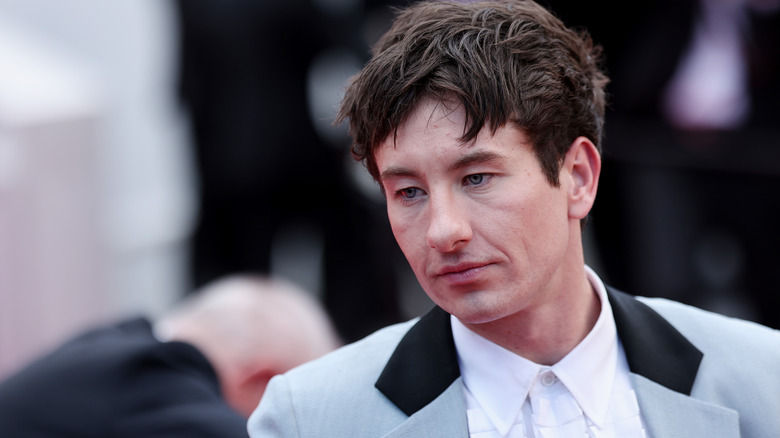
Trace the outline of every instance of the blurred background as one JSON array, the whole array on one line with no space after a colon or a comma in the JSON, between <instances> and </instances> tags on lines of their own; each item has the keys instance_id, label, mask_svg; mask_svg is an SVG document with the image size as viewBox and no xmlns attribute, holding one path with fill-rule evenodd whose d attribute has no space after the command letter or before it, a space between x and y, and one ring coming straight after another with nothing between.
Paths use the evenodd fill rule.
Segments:
<instances>
[{"instance_id":1,"label":"blurred background","mask_svg":"<svg viewBox=\"0 0 780 438\"><path fill-rule=\"evenodd\" d=\"M612 285L638 295L667 297L728 315L742 317L780 329L780 235L775 222L780 206L780 47L780 0L659 0L641 3L613 0L544 0L568 26L587 29L606 54L605 67L610 78L602 177L589 231L601 264L600 274Z\"/></svg>"},{"instance_id":2,"label":"blurred background","mask_svg":"<svg viewBox=\"0 0 780 438\"><path fill-rule=\"evenodd\" d=\"M391 7L404 1L353 0L0 0L0 378L82 328L135 313L155 316L193 289L226 273L269 272L291 279L322 299L346 341L357 339L381 326L419 314L431 305L411 275L390 233L381 197L360 166L349 159L347 130L331 126L345 80L368 59L370 45L387 26ZM639 7L614 1L548 2L570 24L587 26L605 48L615 96L608 120L602 188L586 237L587 260L612 284L635 294L665 296L780 327L780 244L774 220L780 203L780 136L778 132L778 17L776 1L715 1L715 8L699 2L661 1ZM698 101L681 84L702 82L693 73L703 71L724 97L688 107L733 109L731 116L693 119L660 110L673 104L660 99L676 77L674 96L689 104ZM713 26L737 37L694 50ZM715 63L698 70L683 62L692 53L708 53ZM723 17L739 17L735 24L719 25ZM698 96L718 97L717 93L699 90ZM626 20L608 20L616 12Z\"/></svg>"},{"instance_id":3,"label":"blurred background","mask_svg":"<svg viewBox=\"0 0 780 438\"><path fill-rule=\"evenodd\" d=\"M405 287L416 288L391 237L378 194L360 167L348 160L347 130L331 126L344 81L367 59L369 42L381 32L390 15L384 3L356 0L281 1L39 0L0 0L0 378L78 330L136 312L156 316L185 294L219 276L240 272L269 272L289 278L326 301L345 338L351 340L417 311L424 294L412 294L401 303L396 292Z\"/></svg>"},{"instance_id":4,"label":"blurred background","mask_svg":"<svg viewBox=\"0 0 780 438\"><path fill-rule=\"evenodd\" d=\"M195 219L192 161L185 129L171 90L175 82L176 30L172 5L158 1L25 1L3 0L0 6L0 371L5 374L35 355L89 325L132 311L158 313L189 286L184 271L187 241Z\"/></svg>"}]
</instances>

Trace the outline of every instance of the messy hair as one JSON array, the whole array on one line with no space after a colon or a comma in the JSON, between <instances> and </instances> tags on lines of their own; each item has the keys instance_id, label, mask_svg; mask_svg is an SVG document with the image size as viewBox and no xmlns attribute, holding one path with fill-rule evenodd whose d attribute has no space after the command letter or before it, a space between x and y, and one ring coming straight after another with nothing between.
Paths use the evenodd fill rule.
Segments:
<instances>
[{"instance_id":1,"label":"messy hair","mask_svg":"<svg viewBox=\"0 0 780 438\"><path fill-rule=\"evenodd\" d=\"M601 69L601 51L584 30L569 29L548 10L530 0L475 2L421 1L397 12L391 27L374 46L372 59L349 81L336 121L337 125L348 119L354 158L363 162L374 179L379 180L375 155L377 147L398 130L423 99L430 98L460 104L467 115L461 140L465 143L475 139L484 127L493 132L510 122L526 134L550 184L557 186L560 167L571 144L579 136L588 137L600 151L604 121L606 76Z\"/></svg>"}]
</instances>

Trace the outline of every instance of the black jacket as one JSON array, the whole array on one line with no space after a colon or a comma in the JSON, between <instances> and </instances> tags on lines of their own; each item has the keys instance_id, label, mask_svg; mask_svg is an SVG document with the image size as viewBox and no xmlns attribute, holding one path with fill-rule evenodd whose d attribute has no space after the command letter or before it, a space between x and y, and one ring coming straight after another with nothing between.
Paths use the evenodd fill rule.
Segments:
<instances>
[{"instance_id":1,"label":"black jacket","mask_svg":"<svg viewBox=\"0 0 780 438\"><path fill-rule=\"evenodd\" d=\"M230 408L222 398L215 371L204 356L191 345L179 342L161 343L153 337L150 322L139 317L113 326L92 330L68 342L0 383L0 437L27 438L58 437L100 438L123 437L188 437L247 437L245 419Z\"/></svg>"}]
</instances>

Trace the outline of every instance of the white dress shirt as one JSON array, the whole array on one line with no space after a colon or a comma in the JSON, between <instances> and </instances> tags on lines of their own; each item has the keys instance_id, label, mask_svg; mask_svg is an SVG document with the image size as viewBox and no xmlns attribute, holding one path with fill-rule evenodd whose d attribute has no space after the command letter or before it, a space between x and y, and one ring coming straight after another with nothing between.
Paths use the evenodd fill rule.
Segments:
<instances>
[{"instance_id":1,"label":"white dress shirt","mask_svg":"<svg viewBox=\"0 0 780 438\"><path fill-rule=\"evenodd\" d=\"M469 431L472 438L524 437L543 438L583 437L598 438L641 438L646 437L636 397L629 378L629 371L623 350L618 338L611 309L602 280L586 265L587 275L601 302L601 312L592 330L576 347L557 363L551 366L538 365L472 332L455 317L450 318L467 400L467 412Z\"/></svg>"}]
</instances>

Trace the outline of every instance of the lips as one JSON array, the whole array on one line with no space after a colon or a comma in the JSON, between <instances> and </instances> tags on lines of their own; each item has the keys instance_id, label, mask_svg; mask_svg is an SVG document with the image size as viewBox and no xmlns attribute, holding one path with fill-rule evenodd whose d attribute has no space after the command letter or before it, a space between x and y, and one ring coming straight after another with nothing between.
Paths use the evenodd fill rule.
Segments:
<instances>
[{"instance_id":1,"label":"lips","mask_svg":"<svg viewBox=\"0 0 780 438\"><path fill-rule=\"evenodd\" d=\"M455 274L462 273L469 270L473 269L477 269L485 266L485 263L461 263L456 265L446 266L440 269L437 273L438 276L442 276L450 274Z\"/></svg>"},{"instance_id":2,"label":"lips","mask_svg":"<svg viewBox=\"0 0 780 438\"><path fill-rule=\"evenodd\" d=\"M454 285L461 285L471 283L478 280L480 276L487 268L490 264L480 263L463 263L456 265L446 266L437 272L436 276Z\"/></svg>"}]
</instances>

